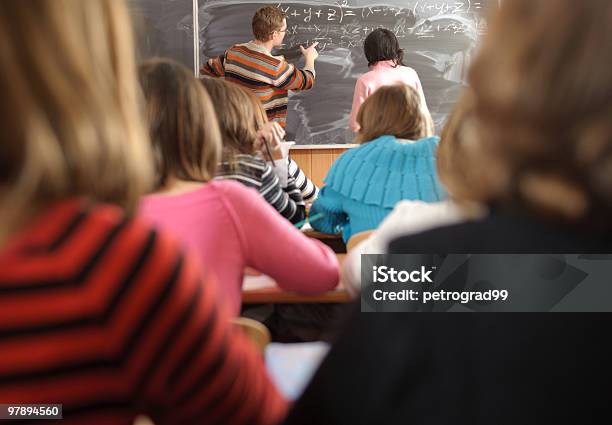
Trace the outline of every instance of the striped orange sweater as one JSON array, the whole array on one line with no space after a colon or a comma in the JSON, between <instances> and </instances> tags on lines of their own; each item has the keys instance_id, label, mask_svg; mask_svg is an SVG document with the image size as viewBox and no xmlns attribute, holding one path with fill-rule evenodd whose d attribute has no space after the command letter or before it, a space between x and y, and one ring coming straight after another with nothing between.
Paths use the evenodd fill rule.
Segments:
<instances>
[{"instance_id":1,"label":"striped orange sweater","mask_svg":"<svg viewBox=\"0 0 612 425\"><path fill-rule=\"evenodd\" d=\"M5 403L63 403L64 424L130 424L138 413L148 414L158 424L274 424L282 419L287 406L268 379L260 356L242 335L233 333L225 309L218 304L213 285L201 280L198 269L190 259L183 256L174 241L151 230L139 220L125 218L117 208L104 206L89 210L78 201L70 201L53 207L0 251L0 402Z\"/></svg>"},{"instance_id":2,"label":"striped orange sweater","mask_svg":"<svg viewBox=\"0 0 612 425\"><path fill-rule=\"evenodd\" d=\"M209 59L200 70L203 75L215 77L223 77L227 80L241 85L253 91L260 99L270 121L274 120L284 127L286 123L288 99L288 91L307 90L313 87L315 79L314 71L308 70L301 70L289 63L281 56L273 56L262 47L252 42L235 45L229 49L221 56Z\"/></svg>"}]
</instances>

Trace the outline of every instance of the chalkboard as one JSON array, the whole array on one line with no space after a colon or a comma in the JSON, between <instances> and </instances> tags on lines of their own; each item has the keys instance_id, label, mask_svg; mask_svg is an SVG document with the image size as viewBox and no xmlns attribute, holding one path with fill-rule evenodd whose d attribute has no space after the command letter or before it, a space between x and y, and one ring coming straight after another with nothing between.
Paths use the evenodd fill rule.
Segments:
<instances>
[{"instance_id":1,"label":"chalkboard","mask_svg":"<svg viewBox=\"0 0 612 425\"><path fill-rule=\"evenodd\" d=\"M291 61L297 62L300 58L299 45L319 41L320 56L316 64L317 76L315 87L310 91L291 95L287 127L289 138L303 145L347 144L352 142L353 135L348 128L348 121L356 79L367 70L367 62L363 53L363 40L376 27L390 28L396 34L405 53L405 63L416 70L420 76L436 128L440 129L456 101L465 82L467 68L481 35L486 31L486 19L499 0L465 0L461 1L423 0L383 0L386 5L375 5L364 0L342 0L336 3L329 1L282 2L273 4L288 14L288 30L282 47L274 54L281 54ZM200 0L198 12L200 53L202 60L222 54L231 45L252 40L251 20L255 11L266 3L231 0Z\"/></svg>"},{"instance_id":2,"label":"chalkboard","mask_svg":"<svg viewBox=\"0 0 612 425\"><path fill-rule=\"evenodd\" d=\"M190 68L196 70L194 55L195 46L194 41L194 0L127 0L135 27L137 51L139 61L156 56L175 59Z\"/></svg>"}]
</instances>

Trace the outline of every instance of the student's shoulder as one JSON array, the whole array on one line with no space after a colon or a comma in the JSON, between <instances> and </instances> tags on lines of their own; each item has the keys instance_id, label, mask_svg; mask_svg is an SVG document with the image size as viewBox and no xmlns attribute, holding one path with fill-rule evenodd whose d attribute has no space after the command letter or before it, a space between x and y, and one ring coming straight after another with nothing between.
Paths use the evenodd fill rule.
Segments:
<instances>
[{"instance_id":1,"label":"student's shoulder","mask_svg":"<svg viewBox=\"0 0 612 425\"><path fill-rule=\"evenodd\" d=\"M65 231L70 233L71 237L66 239L67 243L71 240L81 240L106 233L112 242L99 247L107 251L131 253L140 251L150 257L161 251L178 253L180 251L179 244L170 236L163 232L159 232L150 221L140 215L127 214L122 208L113 205L103 204L93 204L86 201L60 206L71 219L58 225L64 227Z\"/></svg>"},{"instance_id":2,"label":"student's shoulder","mask_svg":"<svg viewBox=\"0 0 612 425\"><path fill-rule=\"evenodd\" d=\"M400 66L396 69L405 79L409 80L406 82L410 83L415 80L418 80L419 78L418 74L416 70L408 66Z\"/></svg>"},{"instance_id":3,"label":"student's shoulder","mask_svg":"<svg viewBox=\"0 0 612 425\"><path fill-rule=\"evenodd\" d=\"M378 78L375 70L370 70L359 76L356 83L357 87L362 86L362 87L366 87L374 82Z\"/></svg>"},{"instance_id":4,"label":"student's shoulder","mask_svg":"<svg viewBox=\"0 0 612 425\"><path fill-rule=\"evenodd\" d=\"M217 175L225 175L234 173L243 173L260 175L267 169L268 165L264 160L254 155L244 154L237 154L232 158L233 165L231 165L229 161L222 162Z\"/></svg>"},{"instance_id":5,"label":"student's shoulder","mask_svg":"<svg viewBox=\"0 0 612 425\"><path fill-rule=\"evenodd\" d=\"M216 180L209 183L210 188L216 192L221 197L235 205L239 203L247 202L251 203L260 201L260 195L256 190L237 181L231 180Z\"/></svg>"},{"instance_id":6,"label":"student's shoulder","mask_svg":"<svg viewBox=\"0 0 612 425\"><path fill-rule=\"evenodd\" d=\"M226 51L229 58L232 55L239 55L244 59L255 60L269 68L278 69L282 67L287 62L283 56L274 56L263 51L251 42L246 42L248 43L235 44Z\"/></svg>"}]
</instances>

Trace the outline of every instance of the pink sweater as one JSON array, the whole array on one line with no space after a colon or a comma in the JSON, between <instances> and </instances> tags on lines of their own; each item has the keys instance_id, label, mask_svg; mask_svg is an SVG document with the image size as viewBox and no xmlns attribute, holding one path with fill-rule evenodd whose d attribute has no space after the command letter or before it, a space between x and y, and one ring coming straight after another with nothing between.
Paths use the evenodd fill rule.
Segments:
<instances>
[{"instance_id":1,"label":"pink sweater","mask_svg":"<svg viewBox=\"0 0 612 425\"><path fill-rule=\"evenodd\" d=\"M393 85L402 83L410 86L417 90L420 96L424 110L428 112L426 101L420 80L415 70L409 67L398 66L394 67L394 61L381 61L370 67L370 71L362 75L357 81L355 88L352 108L349 120L349 126L356 133L359 129L359 125L356 120L359 109L365 100L379 88L383 86Z\"/></svg>"},{"instance_id":2,"label":"pink sweater","mask_svg":"<svg viewBox=\"0 0 612 425\"><path fill-rule=\"evenodd\" d=\"M282 217L254 190L234 181L213 181L191 192L175 195L148 195L141 201L140 212L159 227L171 232L188 246L197 252L206 268L214 273L233 313L239 314L241 302L241 291L244 269L248 266L274 278L282 288L306 294L317 294L334 288L339 279L337 258L333 251L319 241L307 237Z\"/></svg>"}]
</instances>

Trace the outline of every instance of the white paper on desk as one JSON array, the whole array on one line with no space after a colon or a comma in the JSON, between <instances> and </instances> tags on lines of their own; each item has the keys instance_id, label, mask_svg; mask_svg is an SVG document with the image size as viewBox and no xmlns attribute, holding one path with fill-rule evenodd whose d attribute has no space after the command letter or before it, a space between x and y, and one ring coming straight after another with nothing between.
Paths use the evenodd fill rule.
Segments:
<instances>
[{"instance_id":1,"label":"white paper on desk","mask_svg":"<svg viewBox=\"0 0 612 425\"><path fill-rule=\"evenodd\" d=\"M248 276L248 275L244 277L242 290L244 291L249 290L253 290L271 288L276 286L276 285L273 279L266 275Z\"/></svg>"},{"instance_id":2,"label":"white paper on desk","mask_svg":"<svg viewBox=\"0 0 612 425\"><path fill-rule=\"evenodd\" d=\"M276 343L267 344L265 355L265 360L268 371L273 381L284 396L290 400L296 400L302 393L329 350L330 344L323 342L310 342L306 343L294 343L290 344Z\"/></svg>"},{"instance_id":3,"label":"white paper on desk","mask_svg":"<svg viewBox=\"0 0 612 425\"><path fill-rule=\"evenodd\" d=\"M310 222L306 222L300 229L303 232L310 231L314 230L313 229L311 225Z\"/></svg>"}]
</instances>

